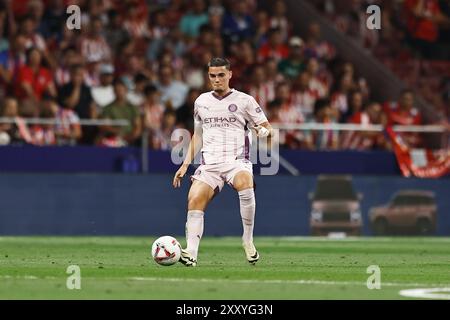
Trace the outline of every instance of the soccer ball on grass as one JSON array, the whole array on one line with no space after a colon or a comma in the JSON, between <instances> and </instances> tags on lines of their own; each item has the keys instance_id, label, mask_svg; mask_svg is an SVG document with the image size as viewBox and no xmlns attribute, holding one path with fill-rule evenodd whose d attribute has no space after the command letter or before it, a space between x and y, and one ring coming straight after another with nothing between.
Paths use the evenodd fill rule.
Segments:
<instances>
[{"instance_id":1,"label":"soccer ball on grass","mask_svg":"<svg viewBox=\"0 0 450 320\"><path fill-rule=\"evenodd\" d=\"M167 266L173 265L179 261L181 254L181 246L177 240L173 237L169 236L162 236L154 241L151 252L153 257L154 261L160 265Z\"/></svg>"}]
</instances>

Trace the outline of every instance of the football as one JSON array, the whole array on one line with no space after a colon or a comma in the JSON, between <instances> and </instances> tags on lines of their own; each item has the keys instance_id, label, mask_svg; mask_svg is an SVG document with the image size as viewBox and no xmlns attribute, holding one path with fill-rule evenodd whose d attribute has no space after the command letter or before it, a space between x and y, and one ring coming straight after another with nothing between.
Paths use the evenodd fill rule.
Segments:
<instances>
[{"instance_id":1,"label":"football","mask_svg":"<svg viewBox=\"0 0 450 320\"><path fill-rule=\"evenodd\" d=\"M173 237L169 236L162 236L154 241L152 248L152 256L155 262L159 264L159 265L168 266L172 265L178 262L180 258L181 252L181 246L177 240Z\"/></svg>"}]
</instances>

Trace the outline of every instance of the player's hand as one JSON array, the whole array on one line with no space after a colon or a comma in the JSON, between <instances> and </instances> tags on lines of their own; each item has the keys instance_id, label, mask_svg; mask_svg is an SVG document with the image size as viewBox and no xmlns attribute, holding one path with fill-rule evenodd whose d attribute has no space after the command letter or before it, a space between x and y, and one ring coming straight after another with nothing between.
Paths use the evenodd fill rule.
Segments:
<instances>
[{"instance_id":1,"label":"player's hand","mask_svg":"<svg viewBox=\"0 0 450 320\"><path fill-rule=\"evenodd\" d=\"M184 176L186 173L188 166L184 165L182 165L175 174L174 178L173 179L173 187L175 188L179 188L181 185L181 181Z\"/></svg>"},{"instance_id":2,"label":"player's hand","mask_svg":"<svg viewBox=\"0 0 450 320\"><path fill-rule=\"evenodd\" d=\"M270 130L264 127L264 126L257 125L252 128L256 131L257 136L261 138L264 137L268 137L270 134Z\"/></svg>"}]
</instances>

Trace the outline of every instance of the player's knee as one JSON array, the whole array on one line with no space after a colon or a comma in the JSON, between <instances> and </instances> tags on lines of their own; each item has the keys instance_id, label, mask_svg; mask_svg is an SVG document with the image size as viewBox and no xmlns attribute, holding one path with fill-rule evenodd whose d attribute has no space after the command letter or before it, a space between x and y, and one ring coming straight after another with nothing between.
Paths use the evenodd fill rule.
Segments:
<instances>
[{"instance_id":1,"label":"player's knee","mask_svg":"<svg viewBox=\"0 0 450 320\"><path fill-rule=\"evenodd\" d=\"M234 180L233 187L238 191L253 188L253 180L251 176L247 175L243 175L236 177Z\"/></svg>"},{"instance_id":2,"label":"player's knee","mask_svg":"<svg viewBox=\"0 0 450 320\"><path fill-rule=\"evenodd\" d=\"M207 200L205 197L197 195L190 195L188 199L188 206L189 210L204 210L206 206L207 202Z\"/></svg>"}]
</instances>

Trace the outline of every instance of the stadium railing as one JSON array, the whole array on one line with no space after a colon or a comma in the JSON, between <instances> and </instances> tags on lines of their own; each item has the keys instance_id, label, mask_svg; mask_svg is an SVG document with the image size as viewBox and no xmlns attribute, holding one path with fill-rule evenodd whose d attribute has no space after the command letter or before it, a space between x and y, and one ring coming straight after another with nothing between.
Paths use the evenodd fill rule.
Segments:
<instances>
[{"instance_id":1,"label":"stadium railing","mask_svg":"<svg viewBox=\"0 0 450 320\"><path fill-rule=\"evenodd\" d=\"M337 123L328 124L312 123L305 123L301 124L273 124L274 129L283 131L291 130L314 131L320 131L333 130L338 133L347 131L372 132L383 132L386 128L382 125L341 124ZM394 132L414 132L426 134L441 134L442 137L439 148L446 149L450 147L450 135L449 128L443 125L413 125L405 126L397 125L392 127ZM82 126L126 126L130 123L126 120L92 119L80 119L79 124ZM141 150L142 172L147 174L149 161L148 156L148 130L144 129L141 138ZM50 125L57 125L62 123L57 119L27 118L21 118L27 124ZM16 123L16 119L12 118L0 117L0 124L11 123Z\"/></svg>"},{"instance_id":2,"label":"stadium railing","mask_svg":"<svg viewBox=\"0 0 450 320\"><path fill-rule=\"evenodd\" d=\"M327 123L329 124L307 123L301 124L273 124L273 127L279 130L291 130L314 131L324 131L331 130L336 131L338 135L342 131L377 132L383 132L387 128L383 125L373 125L351 124ZM434 135L439 134L440 138L432 149L446 149L450 148L450 126L440 125L394 125L392 128L394 132L403 133L407 132L410 133L433 134Z\"/></svg>"}]
</instances>

